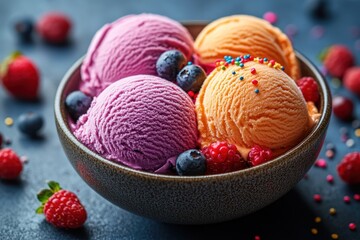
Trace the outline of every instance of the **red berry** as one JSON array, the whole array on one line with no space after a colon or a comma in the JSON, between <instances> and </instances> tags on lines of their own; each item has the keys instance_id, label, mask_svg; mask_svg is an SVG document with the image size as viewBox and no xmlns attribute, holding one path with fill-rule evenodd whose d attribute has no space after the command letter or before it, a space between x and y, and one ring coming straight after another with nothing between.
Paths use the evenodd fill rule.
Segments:
<instances>
[{"instance_id":1,"label":"red berry","mask_svg":"<svg viewBox=\"0 0 360 240\"><path fill-rule=\"evenodd\" d=\"M0 178L3 179L11 180L12 179L16 179L20 174L23 168L22 163L19 158L14 151L8 148L7 148L0 150Z\"/></svg>"},{"instance_id":2,"label":"red berry","mask_svg":"<svg viewBox=\"0 0 360 240\"><path fill-rule=\"evenodd\" d=\"M316 103L319 99L318 85L317 84L315 80L311 77L303 77L296 82L302 93L306 101L308 102L310 101Z\"/></svg>"},{"instance_id":3,"label":"red berry","mask_svg":"<svg viewBox=\"0 0 360 240\"><path fill-rule=\"evenodd\" d=\"M354 65L354 59L353 55L349 49L345 46L341 45L332 45L328 50L324 60L324 65L325 67L332 76L342 78L344 74L347 69Z\"/></svg>"},{"instance_id":4,"label":"red berry","mask_svg":"<svg viewBox=\"0 0 360 240\"><path fill-rule=\"evenodd\" d=\"M256 145L252 147L248 155L248 160L252 166L256 166L264 163L271 160L272 158L272 151L268 148Z\"/></svg>"},{"instance_id":5,"label":"red berry","mask_svg":"<svg viewBox=\"0 0 360 240\"><path fill-rule=\"evenodd\" d=\"M334 114L339 118L346 121L351 119L353 114L353 102L349 99L345 97L341 96L335 96L332 102Z\"/></svg>"},{"instance_id":6,"label":"red berry","mask_svg":"<svg viewBox=\"0 0 360 240\"><path fill-rule=\"evenodd\" d=\"M346 182L350 184L360 184L360 152L353 152L346 155L345 156L337 167L337 170L340 177Z\"/></svg>"},{"instance_id":7,"label":"red berry","mask_svg":"<svg viewBox=\"0 0 360 240\"><path fill-rule=\"evenodd\" d=\"M360 96L360 67L351 67L353 68L349 68L345 73L343 81L344 82L344 86L352 92Z\"/></svg>"},{"instance_id":8,"label":"red berry","mask_svg":"<svg viewBox=\"0 0 360 240\"><path fill-rule=\"evenodd\" d=\"M65 42L68 38L69 32L70 34L71 24L72 26L71 21L67 16L62 13L55 12L51 12L41 17L41 18L37 24L37 30L44 40L45 40L50 43L56 44L60 44Z\"/></svg>"},{"instance_id":9,"label":"red berry","mask_svg":"<svg viewBox=\"0 0 360 240\"><path fill-rule=\"evenodd\" d=\"M201 150L206 158L207 165L207 169L206 174L217 174L230 172L239 170L244 169L247 167L246 161L242 158L235 145L229 144L226 142L215 142L206 147Z\"/></svg>"},{"instance_id":10,"label":"red berry","mask_svg":"<svg viewBox=\"0 0 360 240\"><path fill-rule=\"evenodd\" d=\"M5 60L2 66L2 70L0 73L2 79L2 83L5 88L10 94L16 98L26 100L33 100L37 98L39 83L40 82L38 70L32 61L26 57L21 55L20 53L16 52L9 57Z\"/></svg>"},{"instance_id":11,"label":"red berry","mask_svg":"<svg viewBox=\"0 0 360 240\"><path fill-rule=\"evenodd\" d=\"M45 189L38 193L38 198L42 205L37 209L36 213L44 213L46 220L50 223L57 227L61 228L65 228L72 229L81 227L85 222L87 218L87 213L85 209L78 198L75 194L71 192L66 190L62 190L58 183L52 181L48 183L50 189Z\"/></svg>"}]
</instances>

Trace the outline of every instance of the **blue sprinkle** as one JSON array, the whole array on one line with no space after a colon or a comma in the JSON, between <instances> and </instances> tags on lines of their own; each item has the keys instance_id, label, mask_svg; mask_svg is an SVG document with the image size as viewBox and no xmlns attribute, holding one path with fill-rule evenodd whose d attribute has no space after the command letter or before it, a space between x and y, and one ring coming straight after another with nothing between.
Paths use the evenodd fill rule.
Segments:
<instances>
[{"instance_id":1,"label":"blue sprinkle","mask_svg":"<svg viewBox=\"0 0 360 240\"><path fill-rule=\"evenodd\" d=\"M239 62L240 61L240 57L238 57L234 60L237 61Z\"/></svg>"},{"instance_id":2,"label":"blue sprinkle","mask_svg":"<svg viewBox=\"0 0 360 240\"><path fill-rule=\"evenodd\" d=\"M244 64L242 63L240 63L240 67L244 67Z\"/></svg>"},{"instance_id":3,"label":"blue sprinkle","mask_svg":"<svg viewBox=\"0 0 360 240\"><path fill-rule=\"evenodd\" d=\"M259 89L255 89L254 93L255 92L257 95L259 93Z\"/></svg>"},{"instance_id":4,"label":"blue sprinkle","mask_svg":"<svg viewBox=\"0 0 360 240\"><path fill-rule=\"evenodd\" d=\"M234 71L231 73L234 75L237 73Z\"/></svg>"},{"instance_id":5,"label":"blue sprinkle","mask_svg":"<svg viewBox=\"0 0 360 240\"><path fill-rule=\"evenodd\" d=\"M281 70L283 70L284 72L285 69L283 65L281 68Z\"/></svg>"},{"instance_id":6,"label":"blue sprinkle","mask_svg":"<svg viewBox=\"0 0 360 240\"><path fill-rule=\"evenodd\" d=\"M266 62L269 60L266 58L264 58L263 61Z\"/></svg>"},{"instance_id":7,"label":"blue sprinkle","mask_svg":"<svg viewBox=\"0 0 360 240\"><path fill-rule=\"evenodd\" d=\"M190 60L187 64L188 65L192 65L193 64Z\"/></svg>"},{"instance_id":8,"label":"blue sprinkle","mask_svg":"<svg viewBox=\"0 0 360 240\"><path fill-rule=\"evenodd\" d=\"M238 79L243 80L245 78L242 76Z\"/></svg>"}]
</instances>

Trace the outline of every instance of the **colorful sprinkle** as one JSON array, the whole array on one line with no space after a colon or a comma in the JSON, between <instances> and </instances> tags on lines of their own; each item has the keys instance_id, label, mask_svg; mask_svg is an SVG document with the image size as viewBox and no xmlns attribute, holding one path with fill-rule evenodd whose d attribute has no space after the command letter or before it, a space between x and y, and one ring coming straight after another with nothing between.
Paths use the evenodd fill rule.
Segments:
<instances>
[{"instance_id":1,"label":"colorful sprinkle","mask_svg":"<svg viewBox=\"0 0 360 240\"><path fill-rule=\"evenodd\" d=\"M327 150L325 154L327 158L328 157L330 159L332 159L334 157L335 153L334 151L329 149L330 150Z\"/></svg>"},{"instance_id":2,"label":"colorful sprinkle","mask_svg":"<svg viewBox=\"0 0 360 240\"><path fill-rule=\"evenodd\" d=\"M344 196L343 199L344 202L348 204L348 202L349 204L351 200L349 196Z\"/></svg>"},{"instance_id":3,"label":"colorful sprinkle","mask_svg":"<svg viewBox=\"0 0 360 240\"><path fill-rule=\"evenodd\" d=\"M332 235L331 233L331 238L336 240L337 239L339 238L338 234L334 233Z\"/></svg>"},{"instance_id":4,"label":"colorful sprinkle","mask_svg":"<svg viewBox=\"0 0 360 240\"><path fill-rule=\"evenodd\" d=\"M8 118L5 118L4 122L6 126L12 126L14 123L13 119L10 117L6 117Z\"/></svg>"},{"instance_id":5,"label":"colorful sprinkle","mask_svg":"<svg viewBox=\"0 0 360 240\"><path fill-rule=\"evenodd\" d=\"M253 81L252 79L252 84L255 85L259 84L258 83L258 81L254 79Z\"/></svg>"},{"instance_id":6,"label":"colorful sprinkle","mask_svg":"<svg viewBox=\"0 0 360 240\"><path fill-rule=\"evenodd\" d=\"M241 75L239 79L241 80L244 80L244 77L242 76Z\"/></svg>"},{"instance_id":7,"label":"colorful sprinkle","mask_svg":"<svg viewBox=\"0 0 360 240\"><path fill-rule=\"evenodd\" d=\"M355 142L354 140L350 138L351 139L347 139L346 142L346 146L350 148L354 146Z\"/></svg>"},{"instance_id":8,"label":"colorful sprinkle","mask_svg":"<svg viewBox=\"0 0 360 240\"><path fill-rule=\"evenodd\" d=\"M237 73L234 71L231 73L234 75Z\"/></svg>"},{"instance_id":9,"label":"colorful sprinkle","mask_svg":"<svg viewBox=\"0 0 360 240\"><path fill-rule=\"evenodd\" d=\"M318 230L316 228L312 228L311 231L311 232L313 235L317 235L318 234Z\"/></svg>"},{"instance_id":10,"label":"colorful sprinkle","mask_svg":"<svg viewBox=\"0 0 360 240\"><path fill-rule=\"evenodd\" d=\"M356 230L356 224L354 223L350 223L349 225L349 229L352 231Z\"/></svg>"},{"instance_id":11,"label":"colorful sprinkle","mask_svg":"<svg viewBox=\"0 0 360 240\"><path fill-rule=\"evenodd\" d=\"M360 194L354 194L353 198L355 199L353 200L360 201Z\"/></svg>"},{"instance_id":12,"label":"colorful sprinkle","mask_svg":"<svg viewBox=\"0 0 360 240\"><path fill-rule=\"evenodd\" d=\"M336 209L334 208L330 208L329 211L330 215L332 215L332 216L336 214Z\"/></svg>"},{"instance_id":13,"label":"colorful sprinkle","mask_svg":"<svg viewBox=\"0 0 360 240\"><path fill-rule=\"evenodd\" d=\"M254 92L257 94L260 92L259 89L255 89Z\"/></svg>"},{"instance_id":14,"label":"colorful sprinkle","mask_svg":"<svg viewBox=\"0 0 360 240\"><path fill-rule=\"evenodd\" d=\"M322 201L322 198L320 194L314 194L313 199L316 201L314 202L318 202L318 203Z\"/></svg>"},{"instance_id":15,"label":"colorful sprinkle","mask_svg":"<svg viewBox=\"0 0 360 240\"><path fill-rule=\"evenodd\" d=\"M354 133L356 137L360 137L360 128L356 129Z\"/></svg>"},{"instance_id":16,"label":"colorful sprinkle","mask_svg":"<svg viewBox=\"0 0 360 240\"><path fill-rule=\"evenodd\" d=\"M334 177L333 176L329 174L328 176L327 174L326 180L327 182L332 183L334 182Z\"/></svg>"},{"instance_id":17,"label":"colorful sprinkle","mask_svg":"<svg viewBox=\"0 0 360 240\"><path fill-rule=\"evenodd\" d=\"M321 222L321 218L319 217L317 217L313 220L317 223L320 223Z\"/></svg>"},{"instance_id":18,"label":"colorful sprinkle","mask_svg":"<svg viewBox=\"0 0 360 240\"><path fill-rule=\"evenodd\" d=\"M266 12L263 16L263 19L267 21L272 24L275 24L277 20L277 14L273 13L275 12L268 11L270 12Z\"/></svg>"},{"instance_id":19,"label":"colorful sprinkle","mask_svg":"<svg viewBox=\"0 0 360 240\"><path fill-rule=\"evenodd\" d=\"M242 63L239 64L240 67L244 67L244 64Z\"/></svg>"},{"instance_id":20,"label":"colorful sprinkle","mask_svg":"<svg viewBox=\"0 0 360 240\"><path fill-rule=\"evenodd\" d=\"M266 58L264 58L264 62L267 62L269 60Z\"/></svg>"},{"instance_id":21,"label":"colorful sprinkle","mask_svg":"<svg viewBox=\"0 0 360 240\"><path fill-rule=\"evenodd\" d=\"M255 68L251 68L250 72L252 73L250 74L256 74L256 69Z\"/></svg>"},{"instance_id":22,"label":"colorful sprinkle","mask_svg":"<svg viewBox=\"0 0 360 240\"><path fill-rule=\"evenodd\" d=\"M190 60L187 64L188 65L192 65L193 64Z\"/></svg>"},{"instance_id":23,"label":"colorful sprinkle","mask_svg":"<svg viewBox=\"0 0 360 240\"><path fill-rule=\"evenodd\" d=\"M320 159L315 162L315 166L321 168L326 168L327 166L327 164L325 160L324 159Z\"/></svg>"}]
</instances>

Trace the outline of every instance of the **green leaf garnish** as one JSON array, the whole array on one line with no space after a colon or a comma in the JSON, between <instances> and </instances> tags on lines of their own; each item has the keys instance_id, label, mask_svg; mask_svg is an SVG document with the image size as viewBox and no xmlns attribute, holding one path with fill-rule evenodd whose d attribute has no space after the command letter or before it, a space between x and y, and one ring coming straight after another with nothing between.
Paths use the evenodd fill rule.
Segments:
<instances>
[{"instance_id":1,"label":"green leaf garnish","mask_svg":"<svg viewBox=\"0 0 360 240\"><path fill-rule=\"evenodd\" d=\"M61 188L59 184L60 183L58 183L54 181L48 181L47 183L52 192L54 193L60 190L61 190Z\"/></svg>"},{"instance_id":2,"label":"green leaf garnish","mask_svg":"<svg viewBox=\"0 0 360 240\"><path fill-rule=\"evenodd\" d=\"M53 192L51 190L47 189L44 189L40 191L37 195L38 200L42 203L46 203L49 198L53 195Z\"/></svg>"},{"instance_id":3,"label":"green leaf garnish","mask_svg":"<svg viewBox=\"0 0 360 240\"><path fill-rule=\"evenodd\" d=\"M2 76L6 75L6 73L8 69L9 64L15 59L23 54L20 51L16 51L12 53L12 54L5 58L5 60L1 63L0 70L0 76Z\"/></svg>"},{"instance_id":4,"label":"green leaf garnish","mask_svg":"<svg viewBox=\"0 0 360 240\"><path fill-rule=\"evenodd\" d=\"M36 209L36 213L39 214L43 214L44 206L43 205L41 206Z\"/></svg>"}]
</instances>

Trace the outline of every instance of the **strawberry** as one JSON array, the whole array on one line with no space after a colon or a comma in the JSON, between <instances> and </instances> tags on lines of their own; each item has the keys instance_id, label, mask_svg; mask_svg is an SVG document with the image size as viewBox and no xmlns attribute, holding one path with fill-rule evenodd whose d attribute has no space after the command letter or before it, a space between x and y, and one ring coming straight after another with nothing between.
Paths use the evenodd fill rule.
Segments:
<instances>
[{"instance_id":1,"label":"strawberry","mask_svg":"<svg viewBox=\"0 0 360 240\"><path fill-rule=\"evenodd\" d=\"M352 92L360 96L360 67L351 67L353 68L349 68L345 73L343 81L344 82L344 86Z\"/></svg>"},{"instance_id":2,"label":"strawberry","mask_svg":"<svg viewBox=\"0 0 360 240\"><path fill-rule=\"evenodd\" d=\"M23 168L22 163L19 158L14 151L8 148L7 148L0 150L0 178L9 180L16 179L20 174Z\"/></svg>"},{"instance_id":3,"label":"strawberry","mask_svg":"<svg viewBox=\"0 0 360 240\"><path fill-rule=\"evenodd\" d=\"M62 13L56 12L50 12L46 14L38 21L37 26L37 30L41 37L46 41L53 44L61 44L65 42L68 38L69 33L71 28L71 21L67 16Z\"/></svg>"},{"instance_id":4,"label":"strawberry","mask_svg":"<svg viewBox=\"0 0 360 240\"><path fill-rule=\"evenodd\" d=\"M344 181L350 184L360 184L360 152L353 152L344 156L344 157L338 166L337 165L337 170L339 175L342 179Z\"/></svg>"},{"instance_id":5,"label":"strawberry","mask_svg":"<svg viewBox=\"0 0 360 240\"><path fill-rule=\"evenodd\" d=\"M325 67L332 76L342 78L347 69L354 65L354 57L350 50L345 46L343 45L333 45L327 50L325 55L324 58L324 62L323 62Z\"/></svg>"},{"instance_id":6,"label":"strawberry","mask_svg":"<svg viewBox=\"0 0 360 240\"><path fill-rule=\"evenodd\" d=\"M50 223L57 227L62 228L73 229L81 227L85 222L87 218L87 213L85 209L78 198L75 194L69 191L61 189L60 185L56 182L52 181L48 181L48 185L50 189L45 189L41 191L36 195L38 199L42 204L36 211L36 213L40 214L44 213L46 220Z\"/></svg>"},{"instance_id":7,"label":"strawberry","mask_svg":"<svg viewBox=\"0 0 360 240\"><path fill-rule=\"evenodd\" d=\"M308 102L310 101L315 103L318 101L319 97L318 86L315 80L311 77L304 77L300 79L296 81L296 82L302 93L306 101Z\"/></svg>"},{"instance_id":8,"label":"strawberry","mask_svg":"<svg viewBox=\"0 0 360 240\"><path fill-rule=\"evenodd\" d=\"M2 79L2 83L5 88L10 94L16 98L24 100L35 100L37 97L39 85L40 84L39 73L36 67L32 61L28 58L22 55L18 52L16 52L11 55L2 63L0 71L0 78Z\"/></svg>"},{"instance_id":9,"label":"strawberry","mask_svg":"<svg viewBox=\"0 0 360 240\"><path fill-rule=\"evenodd\" d=\"M206 174L217 174L230 172L240 170L247 168L246 161L242 158L235 145L229 144L226 142L215 142L204 148L201 151L206 158L206 165L207 167Z\"/></svg>"}]
</instances>

